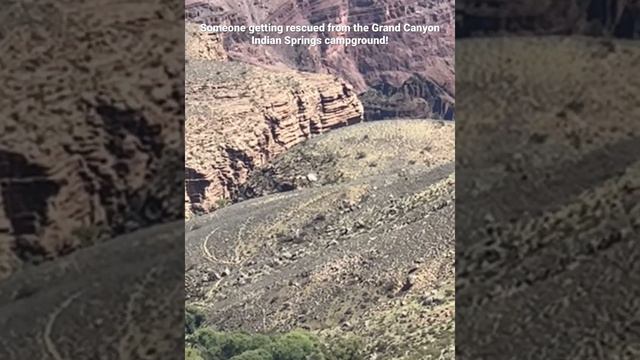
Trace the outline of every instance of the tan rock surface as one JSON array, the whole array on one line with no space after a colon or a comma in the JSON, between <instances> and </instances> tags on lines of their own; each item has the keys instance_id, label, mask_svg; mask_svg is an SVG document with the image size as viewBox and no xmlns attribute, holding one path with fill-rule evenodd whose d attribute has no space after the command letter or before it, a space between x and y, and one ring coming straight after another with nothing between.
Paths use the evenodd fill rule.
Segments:
<instances>
[{"instance_id":1,"label":"tan rock surface","mask_svg":"<svg viewBox=\"0 0 640 360\"><path fill-rule=\"evenodd\" d=\"M227 60L228 58L223 46L223 41L222 37L215 33L211 33L203 34L200 30L197 24L189 23L185 23L185 50L186 58L208 60Z\"/></svg>"}]
</instances>

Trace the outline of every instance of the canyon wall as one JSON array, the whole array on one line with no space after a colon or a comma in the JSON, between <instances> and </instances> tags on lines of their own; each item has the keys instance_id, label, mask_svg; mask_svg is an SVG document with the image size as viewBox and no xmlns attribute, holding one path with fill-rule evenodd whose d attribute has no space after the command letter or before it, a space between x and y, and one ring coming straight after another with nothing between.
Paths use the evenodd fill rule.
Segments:
<instances>
[{"instance_id":1,"label":"canyon wall","mask_svg":"<svg viewBox=\"0 0 640 360\"><path fill-rule=\"evenodd\" d=\"M182 194L173 193L182 186L181 171L183 155L183 108L184 94L182 88L182 39L173 36L180 25L181 13L169 11L162 2L141 7L146 11L113 8L103 4L93 8L69 5L69 13L83 22L70 21L64 37L52 33L49 22L58 19L52 14L45 23L25 23L24 7L12 7L9 15L3 20L10 31L0 38L0 47L6 49L0 69L3 85L0 101L0 205L0 280L23 267L49 260L110 237L150 225L182 217ZM165 39L166 46L160 48L143 37L150 35ZM99 19L101 11L111 11L113 17ZM129 49L125 52L114 52L113 41L118 41L118 49Z\"/></svg>"},{"instance_id":2,"label":"canyon wall","mask_svg":"<svg viewBox=\"0 0 640 360\"><path fill-rule=\"evenodd\" d=\"M233 25L279 24L287 25L331 23L336 24L374 23L389 24L440 25L440 33L377 33L320 33L288 34L292 36L321 37L356 37L389 35L389 45L368 45L349 47L336 45L306 46L261 46L251 45L249 34L230 33L225 35L224 41L227 52L231 58L251 63L284 67L319 73L335 74L352 84L358 94L374 89L402 89L420 80L420 87L436 90L410 96L409 102L421 102L420 106L405 107L400 116L454 119L454 49L455 25L453 0L412 1L400 0L361 0L357 1L337 0L322 1L318 0L267 0L257 4L252 1L204 0L186 2L186 16L189 21ZM374 99L380 98L381 104L372 106L383 108L388 101L395 102L393 91L385 93L380 90Z\"/></svg>"},{"instance_id":3,"label":"canyon wall","mask_svg":"<svg viewBox=\"0 0 640 360\"><path fill-rule=\"evenodd\" d=\"M186 72L186 124L185 207L187 217L195 214L208 212L223 205L234 198L239 185L243 183L252 169L263 165L292 146L316 134L363 120L363 108L352 86L334 76L298 72L293 70L269 69L237 62L213 61L189 57Z\"/></svg>"},{"instance_id":4,"label":"canyon wall","mask_svg":"<svg viewBox=\"0 0 640 360\"><path fill-rule=\"evenodd\" d=\"M185 57L189 59L218 60L223 61L229 59L224 49L222 37L219 34L213 33L202 34L197 24L189 23L185 23Z\"/></svg>"}]
</instances>

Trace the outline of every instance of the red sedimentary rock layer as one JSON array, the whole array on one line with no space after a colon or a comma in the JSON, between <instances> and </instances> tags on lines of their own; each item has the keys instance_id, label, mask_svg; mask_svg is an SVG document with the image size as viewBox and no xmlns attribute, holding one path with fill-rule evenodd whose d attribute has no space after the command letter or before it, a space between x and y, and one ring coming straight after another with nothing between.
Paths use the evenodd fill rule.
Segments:
<instances>
[{"instance_id":1,"label":"red sedimentary rock layer","mask_svg":"<svg viewBox=\"0 0 640 360\"><path fill-rule=\"evenodd\" d=\"M333 76L305 73L289 70L271 70L241 63L189 60L186 81L186 149L185 188L187 217L192 213L208 212L220 206L220 199L231 199L235 191L245 180L252 169L263 165L283 151L315 134L319 134L334 128L362 121L363 108L353 89L348 83Z\"/></svg>"},{"instance_id":2,"label":"red sedimentary rock layer","mask_svg":"<svg viewBox=\"0 0 640 360\"><path fill-rule=\"evenodd\" d=\"M399 0L360 0L356 1L336 0L267 0L258 2L250 0L242 1L214 0L190 1L186 3L186 17L192 21L213 24L244 25L277 24L289 25L330 23L337 24L386 24L439 25L441 32L433 33L399 32L379 33L321 33L287 34L292 36L321 37L369 37L389 36L389 45L366 45L351 47L332 45L293 48L287 45L261 46L252 45L249 34L229 33L225 35L225 45L229 57L247 62L279 66L314 72L335 74L352 84L358 94L371 87L380 88L389 87L395 89L403 88L406 82L415 82L416 78L425 83L424 87L433 87L439 89L427 95L438 99L426 99L431 103L437 104L432 111L443 118L452 117L454 102L454 41L455 33L454 0L415 1ZM281 37L287 35L266 34Z\"/></svg>"},{"instance_id":3,"label":"red sedimentary rock layer","mask_svg":"<svg viewBox=\"0 0 640 360\"><path fill-rule=\"evenodd\" d=\"M104 3L89 7L68 2L62 6L72 18L83 21L66 21L52 4L33 7L9 6L2 21L8 30L0 39L0 48L12 50L3 52L0 70L4 88L0 97L0 217L0 280L25 265L47 260L89 245L101 235L107 237L182 216L182 198L174 190L182 185L180 172L183 156L183 90L182 86L181 37L175 36L181 12L167 10L167 3L162 2L144 2L139 8L117 7ZM45 9L55 9L43 16L43 22L25 22L31 15ZM161 38L167 46L159 47L146 36ZM66 25L64 36L54 30L57 23ZM112 43L118 41L117 49L128 48L125 52L115 51Z\"/></svg>"}]
</instances>

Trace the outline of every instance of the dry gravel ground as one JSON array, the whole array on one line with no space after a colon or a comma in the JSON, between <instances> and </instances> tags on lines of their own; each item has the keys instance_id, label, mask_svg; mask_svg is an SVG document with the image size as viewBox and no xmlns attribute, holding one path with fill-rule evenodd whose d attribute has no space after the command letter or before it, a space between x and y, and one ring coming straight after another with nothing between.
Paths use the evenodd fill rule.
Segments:
<instances>
[{"instance_id":1,"label":"dry gravel ground","mask_svg":"<svg viewBox=\"0 0 640 360\"><path fill-rule=\"evenodd\" d=\"M187 222L186 251L186 281L188 304L201 307L207 315L209 323L226 330L273 331L304 328L320 332L330 337L345 332L364 336L367 340L367 351L382 358L423 359L442 354L452 357L453 335L454 201L453 124L433 121L386 121L360 124L336 130L299 145L274 161L272 166L281 178L297 178L298 172L313 169L312 184L301 184L297 190L268 195L241 202ZM294 167L289 163L304 154L305 158ZM321 160L334 157L330 163Z\"/></svg>"},{"instance_id":2,"label":"dry gravel ground","mask_svg":"<svg viewBox=\"0 0 640 360\"><path fill-rule=\"evenodd\" d=\"M236 196L242 200L285 190L321 186L348 182L364 178L379 176L391 173L403 174L407 176L453 162L455 141L454 126L450 123L442 121L406 120L382 121L374 126L370 123L353 125L346 131L334 131L319 137L313 138L302 145L291 148L275 162L254 171Z\"/></svg>"},{"instance_id":3,"label":"dry gravel ground","mask_svg":"<svg viewBox=\"0 0 640 360\"><path fill-rule=\"evenodd\" d=\"M640 357L638 332L640 243L637 238L640 222L640 101L640 77L636 76L640 62L639 42L557 37L466 40L457 43L458 79L458 111L456 159L457 188L456 235L456 286L457 358L466 359L633 359Z\"/></svg>"},{"instance_id":4,"label":"dry gravel ground","mask_svg":"<svg viewBox=\"0 0 640 360\"><path fill-rule=\"evenodd\" d=\"M183 301L182 262L175 254L182 252L183 222L176 222L151 228L115 238L107 242L77 251L63 258L21 271L0 284L0 329L4 330L0 339L0 359L14 360L33 359L126 359L157 358L157 354L182 353L184 344L184 313L179 304Z\"/></svg>"}]
</instances>

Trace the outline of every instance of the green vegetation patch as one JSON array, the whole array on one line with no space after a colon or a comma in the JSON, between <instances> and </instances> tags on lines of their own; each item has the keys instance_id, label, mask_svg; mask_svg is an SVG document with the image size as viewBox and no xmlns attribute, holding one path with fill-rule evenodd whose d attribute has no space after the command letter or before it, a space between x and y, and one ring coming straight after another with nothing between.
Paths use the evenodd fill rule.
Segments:
<instances>
[{"instance_id":1,"label":"green vegetation patch","mask_svg":"<svg viewBox=\"0 0 640 360\"><path fill-rule=\"evenodd\" d=\"M346 337L339 339L333 339L330 343L311 333L297 330L285 333L269 334L251 334L243 332L230 332L218 331L210 327L204 326L202 315L192 309L188 309L185 315L186 319L185 360L364 360L361 341L354 337Z\"/></svg>"}]
</instances>

